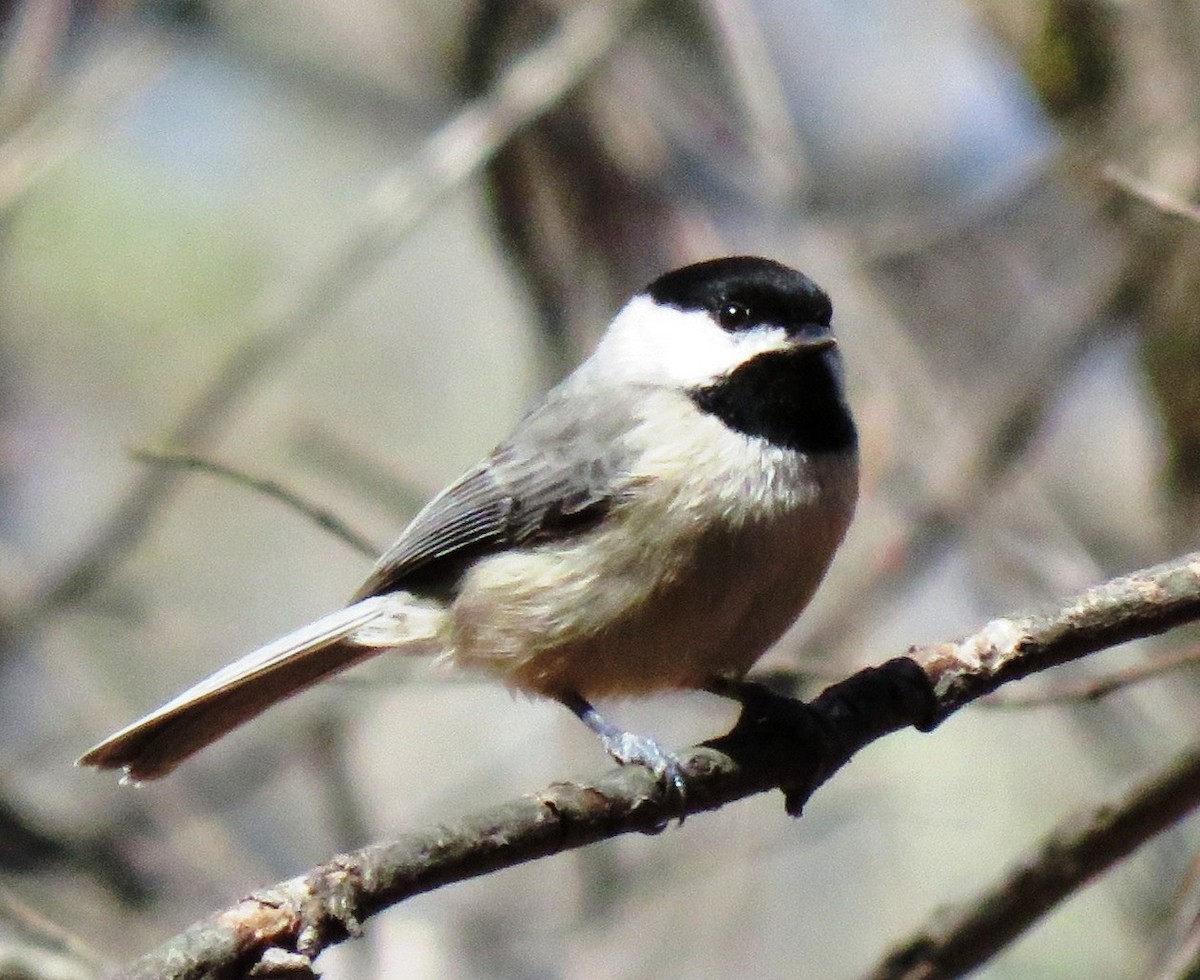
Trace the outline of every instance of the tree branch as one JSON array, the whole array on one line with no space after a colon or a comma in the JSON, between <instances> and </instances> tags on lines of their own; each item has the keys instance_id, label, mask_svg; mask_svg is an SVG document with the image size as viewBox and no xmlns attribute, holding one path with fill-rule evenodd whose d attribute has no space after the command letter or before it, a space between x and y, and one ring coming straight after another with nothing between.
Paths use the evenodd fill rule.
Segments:
<instances>
[{"instance_id":1,"label":"tree branch","mask_svg":"<svg viewBox=\"0 0 1200 980\"><path fill-rule=\"evenodd\" d=\"M1003 684L1129 640L1161 633L1183 623L1200 619L1200 551L1169 562L1122 577L1086 591L1054 612L994 620L974 635L956 643L940 644L912 651L936 689L939 720Z\"/></svg>"},{"instance_id":2,"label":"tree branch","mask_svg":"<svg viewBox=\"0 0 1200 980\"><path fill-rule=\"evenodd\" d=\"M1098 701L1124 689L1181 669L1200 667L1200 649L1191 648L1161 656L1095 677L1091 677L1075 683L1057 685L1044 690L1029 692L1008 692L988 697L979 703L988 707L1011 708L1026 708Z\"/></svg>"},{"instance_id":3,"label":"tree branch","mask_svg":"<svg viewBox=\"0 0 1200 980\"><path fill-rule=\"evenodd\" d=\"M878 737L911 725L924 730L1003 684L1134 638L1156 634L1200 617L1200 552L1092 588L1047 613L995 620L964 640L920 648L834 684L807 706L769 696L749 697L741 718L729 735L679 754L688 792L682 808L646 768L631 766L610 771L592 783L556 783L537 795L523 797L450 823L342 855L308 873L267 889L193 926L118 975L125 980L240 976L268 954L313 958L330 945L360 933L365 918L421 892L626 833L657 833L670 819L714 809L743 797L777 788L784 790L789 812L797 813L814 791L860 749Z\"/></svg>"},{"instance_id":4,"label":"tree branch","mask_svg":"<svg viewBox=\"0 0 1200 980\"><path fill-rule=\"evenodd\" d=\"M937 980L960 976L980 965L1028 929L1066 897L1200 805L1200 746L1186 750L1170 766L1116 801L1100 807L1059 827L994 886L954 910L944 912L898 947L864 980Z\"/></svg>"}]
</instances>

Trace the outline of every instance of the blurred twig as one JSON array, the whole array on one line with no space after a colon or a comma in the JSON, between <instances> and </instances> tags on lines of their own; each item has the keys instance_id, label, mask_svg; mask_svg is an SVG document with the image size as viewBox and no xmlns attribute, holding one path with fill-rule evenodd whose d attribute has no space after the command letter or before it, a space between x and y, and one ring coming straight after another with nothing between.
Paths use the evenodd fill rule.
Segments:
<instances>
[{"instance_id":1,"label":"blurred twig","mask_svg":"<svg viewBox=\"0 0 1200 980\"><path fill-rule=\"evenodd\" d=\"M764 25L748 0L708 0L702 10L710 23L714 39L721 45L729 78L737 93L737 104L744 117L746 129L745 143L756 164L751 173L753 191L772 206L779 207L800 200L810 189L812 178L804 147L763 34Z\"/></svg>"},{"instance_id":2,"label":"blurred twig","mask_svg":"<svg viewBox=\"0 0 1200 980\"><path fill-rule=\"evenodd\" d=\"M315 422L300 426L290 441L292 450L307 470L319 474L347 493L384 509L399 521L406 522L440 489L442 479L431 473L426 475L414 460L405 460L405 469L398 472L395 459L382 460L373 447L356 444L345 430L334 431Z\"/></svg>"},{"instance_id":3,"label":"blurred twig","mask_svg":"<svg viewBox=\"0 0 1200 980\"><path fill-rule=\"evenodd\" d=\"M1154 980L1196 980L1200 975L1200 918L1197 918L1174 952L1174 956L1164 964L1162 968L1149 976Z\"/></svg>"},{"instance_id":4,"label":"blurred twig","mask_svg":"<svg viewBox=\"0 0 1200 980\"><path fill-rule=\"evenodd\" d=\"M2 69L0 73L0 131L7 131L30 111L47 82L54 74L54 66L66 43L72 5L70 0L26 0L10 13Z\"/></svg>"},{"instance_id":5,"label":"blurred twig","mask_svg":"<svg viewBox=\"0 0 1200 980\"><path fill-rule=\"evenodd\" d=\"M160 35L142 31L134 41L126 37L115 51L113 45L101 44L73 69L66 84L39 104L36 112L26 118L17 113L12 117L11 96L8 103L10 116L3 121L6 126L19 121L0 141L0 214L12 207L48 172L76 152L93 142L112 121L115 111L159 72L171 46Z\"/></svg>"},{"instance_id":6,"label":"blurred twig","mask_svg":"<svg viewBox=\"0 0 1200 980\"><path fill-rule=\"evenodd\" d=\"M159 467L198 471L227 479L238 485L265 495L296 511L355 550L369 558L376 558L382 549L354 530L327 508L308 501L276 480L260 477L196 454L142 450L135 450L130 453L133 459Z\"/></svg>"},{"instance_id":7,"label":"blurred twig","mask_svg":"<svg viewBox=\"0 0 1200 980\"><path fill-rule=\"evenodd\" d=\"M345 854L303 876L284 882L188 929L120 974L128 980L178 975L197 976L248 970L270 950L313 958L330 945L362 932L362 920L413 895L503 868L626 833L658 831L670 818L717 808L749 795L781 787L790 812L797 813L808 798L861 748L877 738L910 725L926 729L1002 684L1134 638L1154 634L1200 618L1200 552L1087 590L1050 613L994 620L964 640L908 650L907 655L861 672L828 688L806 708L785 713L777 701L772 712L747 709L731 734L679 755L688 788L683 807L650 771L637 765L614 770L590 784L556 783L538 795L521 798L450 824ZM1180 792L1167 793L1158 786L1159 811L1180 811Z\"/></svg>"},{"instance_id":8,"label":"blurred twig","mask_svg":"<svg viewBox=\"0 0 1200 980\"><path fill-rule=\"evenodd\" d=\"M1200 223L1200 206L1180 199L1146 181L1138 178L1120 166L1109 163L1102 171L1102 177L1105 182L1144 203L1165 216L1178 218L1194 223Z\"/></svg>"},{"instance_id":9,"label":"blurred twig","mask_svg":"<svg viewBox=\"0 0 1200 980\"><path fill-rule=\"evenodd\" d=\"M1168 939L1154 966L1146 974L1147 980L1192 980L1200 975L1200 857L1194 854L1190 866L1176 895L1175 905L1176 909L1175 920Z\"/></svg>"},{"instance_id":10,"label":"blurred twig","mask_svg":"<svg viewBox=\"0 0 1200 980\"><path fill-rule=\"evenodd\" d=\"M155 886L142 871L122 853L120 848L109 835L73 831L48 825L12 800L0 796L0 871L14 875L59 872L69 873L76 881L92 880L121 902L131 907L147 904Z\"/></svg>"},{"instance_id":11,"label":"blurred twig","mask_svg":"<svg viewBox=\"0 0 1200 980\"><path fill-rule=\"evenodd\" d=\"M1179 756L1171 765L1122 797L1060 826L992 887L954 909L942 912L889 954L867 977L871 980L939 980L961 976L985 962L1027 930L1065 898L1200 805L1200 747L1193 747Z\"/></svg>"},{"instance_id":12,"label":"blurred twig","mask_svg":"<svg viewBox=\"0 0 1200 980\"><path fill-rule=\"evenodd\" d=\"M5 941L0 949L0 974L7 978L54 978L58 980L92 980L109 966L79 938L33 909L7 890L0 890L0 923L3 927Z\"/></svg>"},{"instance_id":13,"label":"blurred twig","mask_svg":"<svg viewBox=\"0 0 1200 980\"><path fill-rule=\"evenodd\" d=\"M341 241L328 252L315 273L301 279L290 273L262 295L250 322L255 325L248 339L231 355L183 413L163 442L190 451L205 447L222 430L242 396L249 392L268 368L276 367L328 322L329 317L356 284L373 272L392 249L481 167L514 134L549 109L594 69L623 35L638 4L637 0L599 1L573 7L546 42L515 61L485 93L430 136L410 162L386 176ZM8 629L17 632L29 628L50 611L78 603L98 587L144 536L178 484L179 471L154 467L137 476L125 495L79 553L41 584L28 604L9 616Z\"/></svg>"}]
</instances>

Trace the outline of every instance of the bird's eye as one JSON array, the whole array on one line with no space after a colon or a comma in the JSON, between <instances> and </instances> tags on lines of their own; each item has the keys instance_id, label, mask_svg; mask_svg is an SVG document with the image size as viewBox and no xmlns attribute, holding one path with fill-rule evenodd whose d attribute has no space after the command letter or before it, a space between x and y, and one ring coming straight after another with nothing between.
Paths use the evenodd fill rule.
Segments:
<instances>
[{"instance_id":1,"label":"bird's eye","mask_svg":"<svg viewBox=\"0 0 1200 980\"><path fill-rule=\"evenodd\" d=\"M751 314L749 309L745 304L734 302L727 302L720 305L717 310L717 321L724 330L735 330L746 325L750 320Z\"/></svg>"}]
</instances>

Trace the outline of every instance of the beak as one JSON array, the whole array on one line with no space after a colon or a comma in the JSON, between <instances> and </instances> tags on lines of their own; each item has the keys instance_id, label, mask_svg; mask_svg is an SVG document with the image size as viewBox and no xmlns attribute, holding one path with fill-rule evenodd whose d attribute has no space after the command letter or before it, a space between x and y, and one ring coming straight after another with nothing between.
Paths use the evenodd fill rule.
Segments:
<instances>
[{"instance_id":1,"label":"beak","mask_svg":"<svg viewBox=\"0 0 1200 980\"><path fill-rule=\"evenodd\" d=\"M789 339L790 343L793 348L817 352L836 348L838 344L836 338L828 332L828 327L803 326L790 334Z\"/></svg>"}]
</instances>

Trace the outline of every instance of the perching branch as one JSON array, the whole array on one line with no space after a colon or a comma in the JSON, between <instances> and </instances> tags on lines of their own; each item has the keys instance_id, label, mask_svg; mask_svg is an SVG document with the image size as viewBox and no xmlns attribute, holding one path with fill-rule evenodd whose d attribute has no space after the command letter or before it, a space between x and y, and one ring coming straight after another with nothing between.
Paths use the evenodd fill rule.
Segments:
<instances>
[{"instance_id":1,"label":"perching branch","mask_svg":"<svg viewBox=\"0 0 1200 980\"><path fill-rule=\"evenodd\" d=\"M452 883L626 833L660 831L671 818L699 813L766 790L783 789L789 811L797 814L815 790L872 740L911 725L926 731L957 710L1006 683L1135 638L1161 633L1185 622L1200 620L1200 552L1089 589L1050 612L995 620L963 640L910 649L907 654L833 684L809 705L751 697L736 727L727 736L679 754L688 792L682 808L646 768L634 766L613 770L589 784L557 783L542 791L432 829L342 855L312 871L248 898L233 908L198 923L119 974L123 978L240 976L267 955L301 965L346 937L359 934L366 918L407 898Z\"/></svg>"},{"instance_id":2,"label":"perching branch","mask_svg":"<svg viewBox=\"0 0 1200 980\"><path fill-rule=\"evenodd\" d=\"M961 641L915 649L911 653L936 687L939 720L1008 682L1136 638L1159 634L1183 623L1200 620L1200 552L1193 552L1176 560L1114 580L1084 592L1059 609L1049 613L994 620L976 634Z\"/></svg>"},{"instance_id":3,"label":"perching branch","mask_svg":"<svg viewBox=\"0 0 1200 980\"><path fill-rule=\"evenodd\" d=\"M1124 689L1183 669L1200 667L1200 649L1192 648L1162 656L1096 677L1088 678L1076 683L1058 685L1041 691L1026 692L1007 692L982 700L983 705L1006 708L1026 708L1098 701Z\"/></svg>"},{"instance_id":4,"label":"perching branch","mask_svg":"<svg viewBox=\"0 0 1200 980\"><path fill-rule=\"evenodd\" d=\"M1068 896L1200 805L1200 747L1192 747L1177 758L1170 766L1117 800L1066 823L1047 837L1031 854L1018 863L994 886L952 910L944 911L891 953L865 980L939 980L960 976L977 967L1035 924L1040 918Z\"/></svg>"}]
</instances>

